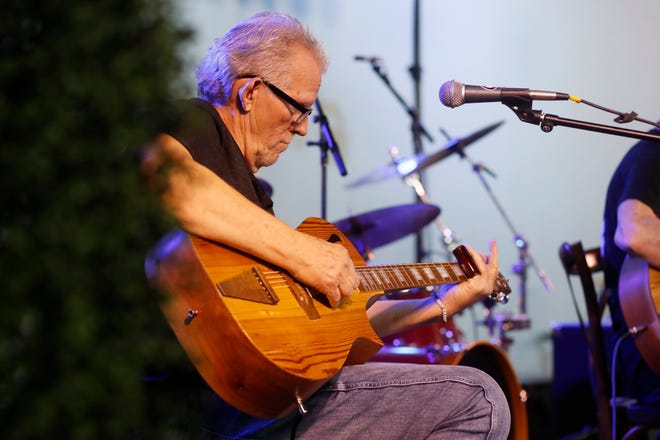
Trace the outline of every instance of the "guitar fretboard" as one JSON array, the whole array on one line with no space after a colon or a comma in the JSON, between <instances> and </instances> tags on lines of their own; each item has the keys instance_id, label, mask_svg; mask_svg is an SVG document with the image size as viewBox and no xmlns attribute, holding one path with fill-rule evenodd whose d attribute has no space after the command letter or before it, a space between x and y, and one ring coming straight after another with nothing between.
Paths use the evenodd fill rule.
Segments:
<instances>
[{"instance_id":1,"label":"guitar fretboard","mask_svg":"<svg viewBox=\"0 0 660 440\"><path fill-rule=\"evenodd\" d=\"M418 263L416 264L372 266L357 266L356 270L360 283L359 289L364 292L372 292L384 290L399 290L412 288L454 283L465 281L467 278L458 263Z\"/></svg>"}]
</instances>

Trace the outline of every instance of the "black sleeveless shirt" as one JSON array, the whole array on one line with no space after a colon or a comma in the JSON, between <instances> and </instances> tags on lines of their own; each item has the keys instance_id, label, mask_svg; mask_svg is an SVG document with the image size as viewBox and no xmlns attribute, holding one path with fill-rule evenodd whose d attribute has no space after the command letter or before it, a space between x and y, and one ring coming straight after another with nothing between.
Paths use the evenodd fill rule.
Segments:
<instances>
[{"instance_id":1,"label":"black sleeveless shirt","mask_svg":"<svg viewBox=\"0 0 660 440\"><path fill-rule=\"evenodd\" d=\"M206 101L198 98L194 98L187 102L182 124L168 133L184 145L191 154L194 160L208 168L251 201L269 212L273 214L273 202L247 165L243 156L236 142L213 106Z\"/></svg>"}]
</instances>

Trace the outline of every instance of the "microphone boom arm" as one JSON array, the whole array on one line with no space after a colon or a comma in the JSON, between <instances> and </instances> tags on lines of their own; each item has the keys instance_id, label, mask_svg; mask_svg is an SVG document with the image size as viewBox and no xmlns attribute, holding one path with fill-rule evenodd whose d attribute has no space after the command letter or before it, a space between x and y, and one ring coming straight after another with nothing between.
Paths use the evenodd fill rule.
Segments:
<instances>
[{"instance_id":1,"label":"microphone boom arm","mask_svg":"<svg viewBox=\"0 0 660 440\"><path fill-rule=\"evenodd\" d=\"M403 98L391 84L387 75L382 70L379 62L371 61L370 63L373 70L376 74L385 84L397 100L404 108L406 112L411 118L413 122L413 130L417 131L431 142L435 141L419 120L417 109L414 108L407 104Z\"/></svg>"},{"instance_id":2,"label":"microphone boom arm","mask_svg":"<svg viewBox=\"0 0 660 440\"><path fill-rule=\"evenodd\" d=\"M531 107L531 101L520 99L503 100L503 104L510 108L518 117L521 121L535 125L539 125L543 132L548 133L552 131L555 126L564 126L572 128L621 136L626 137L660 142L660 135L650 133L636 130L627 129L589 122L565 118L550 114L545 114L540 110L533 110Z\"/></svg>"}]
</instances>

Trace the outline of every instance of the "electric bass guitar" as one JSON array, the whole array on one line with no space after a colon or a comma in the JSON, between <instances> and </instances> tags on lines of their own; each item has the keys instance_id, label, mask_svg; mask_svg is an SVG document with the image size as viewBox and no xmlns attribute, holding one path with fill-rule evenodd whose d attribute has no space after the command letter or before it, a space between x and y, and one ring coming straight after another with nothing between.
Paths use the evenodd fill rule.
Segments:
<instances>
[{"instance_id":1,"label":"electric bass guitar","mask_svg":"<svg viewBox=\"0 0 660 440\"><path fill-rule=\"evenodd\" d=\"M633 336L637 347L644 360L655 373L660 376L660 271L650 267L646 261L638 257L628 255L623 264L619 281L619 298L626 323L629 328L636 328L641 331Z\"/></svg>"},{"instance_id":2,"label":"electric bass guitar","mask_svg":"<svg viewBox=\"0 0 660 440\"><path fill-rule=\"evenodd\" d=\"M365 363L381 348L382 342L370 325L366 313L366 306L386 291L461 282L478 273L466 248L460 247L454 252L459 263L423 263L403 265L368 266L347 238L331 224L319 218L308 218L296 230L332 242L338 242L347 249L354 263L360 281L359 288L335 308L330 307L325 297L299 283L286 272L275 266L229 247L193 236L179 230L163 237L147 256L145 267L150 284L164 294L162 309L176 336L198 371L212 389L231 405L255 417L274 418L283 416L297 409L304 412L303 403L343 366ZM511 289L500 273L495 291L507 295Z\"/></svg>"}]
</instances>

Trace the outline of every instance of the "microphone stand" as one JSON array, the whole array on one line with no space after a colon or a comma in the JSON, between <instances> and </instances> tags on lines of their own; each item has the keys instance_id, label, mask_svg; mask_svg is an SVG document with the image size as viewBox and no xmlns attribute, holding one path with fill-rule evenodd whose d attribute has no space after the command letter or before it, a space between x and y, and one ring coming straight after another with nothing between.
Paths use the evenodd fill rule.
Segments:
<instances>
[{"instance_id":1,"label":"microphone stand","mask_svg":"<svg viewBox=\"0 0 660 440\"><path fill-rule=\"evenodd\" d=\"M446 249L446 254L448 259L454 259L452 252L460 243L456 235L441 219L439 214L434 220L440 231L443 237L443 243ZM431 202L417 173L413 173L405 178L405 182L414 189L418 197L423 203L430 204Z\"/></svg>"},{"instance_id":2,"label":"microphone stand","mask_svg":"<svg viewBox=\"0 0 660 440\"><path fill-rule=\"evenodd\" d=\"M415 103L415 110L410 114L413 119L412 127L413 141L415 149L414 153L417 154L423 153L423 149L421 139L423 132L432 143L433 140L425 131L420 123L421 81L420 50L420 43L419 39L420 31L420 4L419 0L415 0L414 6L413 25L413 63L409 68L409 72L413 80Z\"/></svg>"},{"instance_id":3,"label":"microphone stand","mask_svg":"<svg viewBox=\"0 0 660 440\"><path fill-rule=\"evenodd\" d=\"M486 308L486 316L482 322L489 330L489 336L493 336L496 322L499 328L499 339L504 350L513 342L506 335L506 331L529 328L531 324L526 308L527 290L526 292L527 269L531 266L536 272L547 292L552 290L552 284L545 272L538 267L529 249L528 243L516 229L483 175L484 171L492 177L496 177L494 173L482 164L476 164L465 152L463 148L456 151L461 158L468 161L508 227L512 233L515 245L518 249L518 262L513 265L512 271L519 276L519 307L518 314L493 316L492 309L495 305L494 301L488 299L483 302Z\"/></svg>"},{"instance_id":4,"label":"microphone stand","mask_svg":"<svg viewBox=\"0 0 660 440\"><path fill-rule=\"evenodd\" d=\"M346 177L347 173L346 168L337 145L330 129L326 115L323 112L318 98L315 102L319 114L314 116L314 122L319 122L320 132L320 138L318 142L311 141L307 142L308 146L316 145L320 147L321 183L321 218L327 219L327 163L328 151L331 151L341 175Z\"/></svg>"},{"instance_id":5,"label":"microphone stand","mask_svg":"<svg viewBox=\"0 0 660 440\"><path fill-rule=\"evenodd\" d=\"M421 97L421 76L420 53L420 0L415 0L413 8L413 63L408 69L413 81L415 110L411 113L412 121L411 127L414 149L414 154L423 154L422 134L424 130L420 123ZM425 255L423 234L420 230L416 235L416 242L415 246L416 254L416 261L421 262ZM418 174L417 179L421 184L422 175Z\"/></svg>"},{"instance_id":6,"label":"microphone stand","mask_svg":"<svg viewBox=\"0 0 660 440\"><path fill-rule=\"evenodd\" d=\"M555 126L565 126L585 130L645 140L660 142L660 135L634 130L626 129L583 121L571 119L563 118L556 115L542 113L542 110L532 110L531 105L532 101L521 99L512 98L503 101L503 104L509 107L518 117L521 121L535 125L539 125L543 132L548 133L552 131Z\"/></svg>"},{"instance_id":7,"label":"microphone stand","mask_svg":"<svg viewBox=\"0 0 660 440\"><path fill-rule=\"evenodd\" d=\"M381 67L380 59L370 59L370 64L373 70L376 74L384 83L397 100L402 106L411 119L411 128L414 144L415 142L415 153L422 153L421 136L423 136L431 142L435 141L422 124L419 118L419 110L408 105L399 93L392 85L387 75ZM425 252L422 248L421 232L417 234L417 261L422 261ZM419 76L420 67L416 66L411 67L411 71L415 77ZM421 174L417 177L421 180Z\"/></svg>"},{"instance_id":8,"label":"microphone stand","mask_svg":"<svg viewBox=\"0 0 660 440\"><path fill-rule=\"evenodd\" d=\"M440 231L443 237L443 243L445 247L446 255L447 259L454 259L452 252L460 243L459 238L441 219L439 214L434 220ZM413 188L419 200L424 203L431 204L431 202L420 178L420 172L414 172L404 177L404 182ZM395 147L391 147L389 152L394 164L398 164L402 160L398 153L398 149ZM418 259L421 263L422 258Z\"/></svg>"},{"instance_id":9,"label":"microphone stand","mask_svg":"<svg viewBox=\"0 0 660 440\"><path fill-rule=\"evenodd\" d=\"M413 136L415 137L415 133L419 133L425 137L431 142L434 142L434 140L424 127L418 117L418 110L408 105L398 92L391 84L387 75L381 68L380 61L377 59L372 59L370 62L372 69L377 75L386 85L387 87L403 107L412 120L411 128L413 132Z\"/></svg>"}]
</instances>

